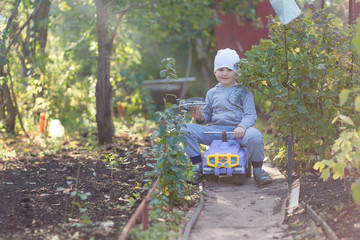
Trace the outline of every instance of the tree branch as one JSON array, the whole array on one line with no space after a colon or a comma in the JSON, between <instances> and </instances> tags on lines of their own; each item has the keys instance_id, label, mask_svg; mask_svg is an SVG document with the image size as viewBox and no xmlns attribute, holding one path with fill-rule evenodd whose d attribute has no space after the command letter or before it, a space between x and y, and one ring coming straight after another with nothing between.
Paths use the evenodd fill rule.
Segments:
<instances>
[{"instance_id":1,"label":"tree branch","mask_svg":"<svg viewBox=\"0 0 360 240\"><path fill-rule=\"evenodd\" d=\"M263 95L269 98L270 99L274 98L272 97L271 96L267 94L256 86L254 85L256 84L250 84L250 88L251 87L258 91ZM278 100L281 102L286 102L284 101L283 100L279 98Z\"/></svg>"},{"instance_id":2,"label":"tree branch","mask_svg":"<svg viewBox=\"0 0 360 240\"><path fill-rule=\"evenodd\" d=\"M34 17L39 9L41 4L42 4L43 0L40 0L40 1L38 5L34 11L29 17L26 22L22 25L18 31L11 40L5 52L5 56L6 56L10 49L10 48L17 38L18 36L22 31L29 23L32 18L34 18ZM21 0L17 0L19 1Z\"/></svg>"},{"instance_id":3,"label":"tree branch","mask_svg":"<svg viewBox=\"0 0 360 240\"><path fill-rule=\"evenodd\" d=\"M22 0L17 0L17 1L13 10L10 17L9 18L8 22L5 28L4 32L7 32L17 12L19 5L21 1Z\"/></svg>"},{"instance_id":4,"label":"tree branch","mask_svg":"<svg viewBox=\"0 0 360 240\"><path fill-rule=\"evenodd\" d=\"M131 4L126 7L128 8L126 8L122 11L120 13L116 21L116 22L112 35L110 39L110 47L111 49L117 32L117 30L120 24L122 19L126 13L130 11L131 9L136 7L138 5L134 3Z\"/></svg>"},{"instance_id":5,"label":"tree branch","mask_svg":"<svg viewBox=\"0 0 360 240\"><path fill-rule=\"evenodd\" d=\"M22 120L22 116L19 111L19 106L18 108L17 100L13 85L12 77L10 71L10 67L8 63L7 66L7 71L10 82L10 88L12 93L15 106L16 110L19 120L19 122L23 131L26 136L26 137L30 139L30 137L27 133L24 127Z\"/></svg>"}]
</instances>

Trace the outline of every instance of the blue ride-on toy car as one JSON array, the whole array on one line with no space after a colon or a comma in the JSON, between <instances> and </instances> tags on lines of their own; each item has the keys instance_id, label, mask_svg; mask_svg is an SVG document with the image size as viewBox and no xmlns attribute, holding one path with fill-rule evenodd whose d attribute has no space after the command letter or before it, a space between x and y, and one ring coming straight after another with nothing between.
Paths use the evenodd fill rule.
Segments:
<instances>
[{"instance_id":1,"label":"blue ride-on toy car","mask_svg":"<svg viewBox=\"0 0 360 240\"><path fill-rule=\"evenodd\" d=\"M223 131L222 136L222 140L213 140L211 144L209 149L204 153L203 168L203 173L207 181L216 182L218 181L220 175L232 176L233 182L237 185L244 185L246 177L251 177L251 164L248 160L247 152L245 148L241 148L240 144L235 140L227 140L227 133Z\"/></svg>"}]
</instances>

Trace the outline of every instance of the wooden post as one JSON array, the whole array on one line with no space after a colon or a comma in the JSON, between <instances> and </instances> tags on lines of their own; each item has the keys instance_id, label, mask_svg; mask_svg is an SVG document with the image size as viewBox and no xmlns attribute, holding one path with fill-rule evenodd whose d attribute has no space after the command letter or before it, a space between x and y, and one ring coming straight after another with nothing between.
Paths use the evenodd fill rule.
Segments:
<instances>
[{"instance_id":1,"label":"wooden post","mask_svg":"<svg viewBox=\"0 0 360 240\"><path fill-rule=\"evenodd\" d=\"M292 149L293 141L292 137L289 137L288 140L288 159L287 166L288 164L287 172L288 184L289 188L291 188L292 180L292 172L293 166Z\"/></svg>"},{"instance_id":2,"label":"wooden post","mask_svg":"<svg viewBox=\"0 0 360 240\"><path fill-rule=\"evenodd\" d=\"M349 0L349 17L348 21L349 19L349 24L352 25L353 23L354 15L353 17L354 13L354 0Z\"/></svg>"},{"instance_id":3,"label":"wooden post","mask_svg":"<svg viewBox=\"0 0 360 240\"><path fill-rule=\"evenodd\" d=\"M148 230L149 226L149 222L148 217L149 213L148 212L148 204L149 203L145 202L142 214L142 219L143 229L144 231Z\"/></svg>"},{"instance_id":4,"label":"wooden post","mask_svg":"<svg viewBox=\"0 0 360 240\"><path fill-rule=\"evenodd\" d=\"M157 187L157 186L160 181L160 176L159 176L154 184L152 188L148 193L147 195L143 200L135 212L131 217L127 224L125 226L121 234L118 238L118 240L126 240L129 234L131 229L135 223L137 218L142 214L143 219L146 218L148 219L148 213L147 202L149 201L151 196ZM143 222L143 227L144 227L146 223ZM145 215L144 212L144 211L146 211ZM148 228L148 224L147 222L147 226Z\"/></svg>"}]
</instances>

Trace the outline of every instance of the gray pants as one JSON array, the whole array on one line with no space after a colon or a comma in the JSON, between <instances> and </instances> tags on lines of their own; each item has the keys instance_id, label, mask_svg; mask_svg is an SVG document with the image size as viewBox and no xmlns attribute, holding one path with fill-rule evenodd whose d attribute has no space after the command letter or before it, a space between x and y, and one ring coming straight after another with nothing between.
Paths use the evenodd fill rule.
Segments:
<instances>
[{"instance_id":1,"label":"gray pants","mask_svg":"<svg viewBox=\"0 0 360 240\"><path fill-rule=\"evenodd\" d=\"M222 134L207 134L203 132L233 132L235 127L233 126L208 125L192 124L186 124L187 128L183 130L185 136L187 140L187 144L185 147L185 151L189 158L195 157L201 155L199 144L210 145L213 140L222 140ZM263 137L261 133L255 127L251 127L246 130L244 137L239 139L236 139L242 147L246 147L250 158L251 162L262 162L264 159L264 146ZM233 134L227 134L228 139L233 139Z\"/></svg>"}]
</instances>

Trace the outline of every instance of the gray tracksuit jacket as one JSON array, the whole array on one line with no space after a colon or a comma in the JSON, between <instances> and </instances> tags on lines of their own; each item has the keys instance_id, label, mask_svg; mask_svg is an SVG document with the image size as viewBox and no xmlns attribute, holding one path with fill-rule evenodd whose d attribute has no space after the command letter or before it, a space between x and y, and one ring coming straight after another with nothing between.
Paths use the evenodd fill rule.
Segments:
<instances>
[{"instance_id":1,"label":"gray tracksuit jacket","mask_svg":"<svg viewBox=\"0 0 360 240\"><path fill-rule=\"evenodd\" d=\"M202 110L202 113L205 120L204 124L210 123L211 125L234 126L242 126L245 130L254 125L257 119L257 117L253 95L248 89L239 87L238 84L227 88L223 87L220 83L208 91L206 97L206 104Z\"/></svg>"}]
</instances>

